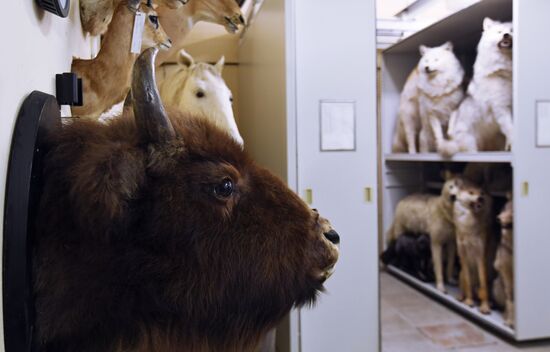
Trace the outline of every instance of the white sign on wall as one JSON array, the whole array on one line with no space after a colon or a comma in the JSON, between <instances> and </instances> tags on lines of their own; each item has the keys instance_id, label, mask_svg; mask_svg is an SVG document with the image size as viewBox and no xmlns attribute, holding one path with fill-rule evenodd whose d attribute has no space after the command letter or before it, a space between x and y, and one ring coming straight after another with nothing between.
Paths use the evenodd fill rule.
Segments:
<instances>
[{"instance_id":1,"label":"white sign on wall","mask_svg":"<svg viewBox=\"0 0 550 352\"><path fill-rule=\"evenodd\" d=\"M355 150L355 101L339 101L321 100L320 105L321 145L321 151L351 151Z\"/></svg>"}]
</instances>

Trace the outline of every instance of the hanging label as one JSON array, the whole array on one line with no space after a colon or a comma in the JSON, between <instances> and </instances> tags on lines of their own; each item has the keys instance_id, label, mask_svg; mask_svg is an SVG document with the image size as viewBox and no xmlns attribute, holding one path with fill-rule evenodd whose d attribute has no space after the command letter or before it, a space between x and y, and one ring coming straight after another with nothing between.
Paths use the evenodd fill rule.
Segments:
<instances>
[{"instance_id":1,"label":"hanging label","mask_svg":"<svg viewBox=\"0 0 550 352\"><path fill-rule=\"evenodd\" d=\"M140 54L143 34L145 21L146 17L145 13L137 11L135 17L132 36L131 49L131 53Z\"/></svg>"}]
</instances>

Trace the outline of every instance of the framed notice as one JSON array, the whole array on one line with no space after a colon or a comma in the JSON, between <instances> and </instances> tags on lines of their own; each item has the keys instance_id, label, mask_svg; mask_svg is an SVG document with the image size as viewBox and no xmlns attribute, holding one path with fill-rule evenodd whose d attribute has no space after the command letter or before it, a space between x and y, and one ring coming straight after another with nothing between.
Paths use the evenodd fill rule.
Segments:
<instances>
[{"instance_id":1,"label":"framed notice","mask_svg":"<svg viewBox=\"0 0 550 352\"><path fill-rule=\"evenodd\" d=\"M550 101L536 101L536 146L540 148L550 147Z\"/></svg>"},{"instance_id":2,"label":"framed notice","mask_svg":"<svg viewBox=\"0 0 550 352\"><path fill-rule=\"evenodd\" d=\"M356 105L355 101L320 100L320 147L321 151L354 151L356 148Z\"/></svg>"}]
</instances>

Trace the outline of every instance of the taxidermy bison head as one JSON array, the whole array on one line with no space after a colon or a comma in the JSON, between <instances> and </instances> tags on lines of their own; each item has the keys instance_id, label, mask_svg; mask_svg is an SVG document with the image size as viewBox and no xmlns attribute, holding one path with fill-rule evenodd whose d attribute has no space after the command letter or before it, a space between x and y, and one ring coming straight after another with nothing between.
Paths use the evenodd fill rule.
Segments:
<instances>
[{"instance_id":1,"label":"taxidermy bison head","mask_svg":"<svg viewBox=\"0 0 550 352\"><path fill-rule=\"evenodd\" d=\"M45 160L43 188L33 258L33 281L36 304L36 338L41 351L122 352L252 351L263 334L274 326L293 307L311 304L331 272L338 256L338 236L327 221L312 210L279 179L254 163L230 135L206 121L164 110L157 91L153 69L157 49L147 49L136 62L132 85L133 107L108 125L90 121L74 121L52 138L53 145Z\"/></svg>"}]
</instances>

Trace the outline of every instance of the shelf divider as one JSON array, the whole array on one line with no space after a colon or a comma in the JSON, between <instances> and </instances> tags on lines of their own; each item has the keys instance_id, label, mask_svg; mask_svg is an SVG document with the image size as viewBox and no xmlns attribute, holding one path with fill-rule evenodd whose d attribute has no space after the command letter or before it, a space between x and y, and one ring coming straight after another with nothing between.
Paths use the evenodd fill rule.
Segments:
<instances>
[{"instance_id":1,"label":"shelf divider","mask_svg":"<svg viewBox=\"0 0 550 352\"><path fill-rule=\"evenodd\" d=\"M460 162L468 162L491 163L512 163L513 159L512 153L508 152L482 152L478 153L474 153L470 154L462 153L457 154L451 158L445 158L436 153L429 153L409 154L405 153L389 154L385 154L384 157L385 162Z\"/></svg>"}]
</instances>

